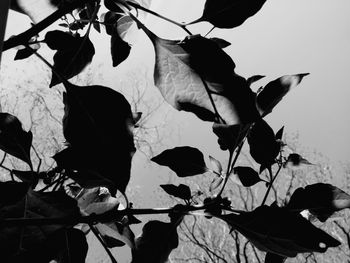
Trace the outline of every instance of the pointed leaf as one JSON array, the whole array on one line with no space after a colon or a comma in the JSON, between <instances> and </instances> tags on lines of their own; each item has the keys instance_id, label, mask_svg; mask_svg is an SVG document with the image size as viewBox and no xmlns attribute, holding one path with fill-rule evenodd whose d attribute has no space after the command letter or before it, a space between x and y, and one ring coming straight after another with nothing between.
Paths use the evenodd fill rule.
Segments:
<instances>
[{"instance_id":1,"label":"pointed leaf","mask_svg":"<svg viewBox=\"0 0 350 263\"><path fill-rule=\"evenodd\" d=\"M218 44L219 47L222 48L222 49L227 47L231 45L231 43L223 39L215 37L209 39L211 40Z\"/></svg>"},{"instance_id":2,"label":"pointed leaf","mask_svg":"<svg viewBox=\"0 0 350 263\"><path fill-rule=\"evenodd\" d=\"M179 186L171 185L173 184L168 184L166 185L160 185L160 186L167 194L180 198L184 200L190 200L191 198L191 191L189 187L187 185L181 184Z\"/></svg>"},{"instance_id":3,"label":"pointed leaf","mask_svg":"<svg viewBox=\"0 0 350 263\"><path fill-rule=\"evenodd\" d=\"M26 48L22 49L21 49L17 51L15 56L14 60L20 60L25 59L31 56L32 54L33 56L33 52L30 49Z\"/></svg>"},{"instance_id":4,"label":"pointed leaf","mask_svg":"<svg viewBox=\"0 0 350 263\"><path fill-rule=\"evenodd\" d=\"M266 254L264 263L284 263L286 259L286 257L278 255L273 253L267 252Z\"/></svg>"},{"instance_id":5,"label":"pointed leaf","mask_svg":"<svg viewBox=\"0 0 350 263\"><path fill-rule=\"evenodd\" d=\"M324 222L335 212L346 208L350 208L350 195L346 193L340 189L330 184L318 183L309 185L304 188L299 188L295 190L286 208L292 211L296 212L300 212L307 209L314 215L322 222Z\"/></svg>"},{"instance_id":6,"label":"pointed leaf","mask_svg":"<svg viewBox=\"0 0 350 263\"><path fill-rule=\"evenodd\" d=\"M113 237L107 235L103 235L101 236L103 240L108 248L122 247L126 244L125 243Z\"/></svg>"},{"instance_id":7,"label":"pointed leaf","mask_svg":"<svg viewBox=\"0 0 350 263\"><path fill-rule=\"evenodd\" d=\"M48 47L53 50L69 50L73 48L78 48L80 43L79 38L76 37L69 32L66 32L58 30L52 30L54 31L50 31L45 34L45 38L44 40Z\"/></svg>"},{"instance_id":8,"label":"pointed leaf","mask_svg":"<svg viewBox=\"0 0 350 263\"><path fill-rule=\"evenodd\" d=\"M220 145L220 149L223 150L229 150L233 151L239 144L243 139L245 136L245 132L247 128L251 125L239 125L241 124L231 125L214 123L212 128L214 133L218 138L218 144Z\"/></svg>"},{"instance_id":9,"label":"pointed leaf","mask_svg":"<svg viewBox=\"0 0 350 263\"><path fill-rule=\"evenodd\" d=\"M136 248L132 252L132 263L154 262L161 263L165 263L170 255L171 251L177 247L179 242L178 238L177 229L177 224L171 223L167 223L155 220L146 223L142 230L142 234L136 240Z\"/></svg>"},{"instance_id":10,"label":"pointed leaf","mask_svg":"<svg viewBox=\"0 0 350 263\"><path fill-rule=\"evenodd\" d=\"M283 125L281 129L280 127L280 131L279 129L275 136L275 139L278 140L282 140L284 130L284 126Z\"/></svg>"},{"instance_id":11,"label":"pointed leaf","mask_svg":"<svg viewBox=\"0 0 350 263\"><path fill-rule=\"evenodd\" d=\"M187 146L177 147L163 151L162 153L150 159L160 165L167 166L171 169L180 177L185 177L205 173L207 170L202 152L195 148Z\"/></svg>"},{"instance_id":12,"label":"pointed leaf","mask_svg":"<svg viewBox=\"0 0 350 263\"><path fill-rule=\"evenodd\" d=\"M220 218L227 222L232 228L238 231L254 244L260 250L280 255L286 257L295 257L298 253L313 252L325 252L328 247L335 247L340 245L340 242L332 237L322 230L317 228L299 214L290 212L286 209L277 207L260 206L252 212L248 212L237 215L233 214L220 216Z\"/></svg>"},{"instance_id":13,"label":"pointed leaf","mask_svg":"<svg viewBox=\"0 0 350 263\"><path fill-rule=\"evenodd\" d=\"M243 186L248 187L252 186L261 181L262 181L258 174L253 168L249 167L243 167L239 166L241 167L235 167L233 170L235 174L237 174L238 177L243 185Z\"/></svg>"},{"instance_id":14,"label":"pointed leaf","mask_svg":"<svg viewBox=\"0 0 350 263\"><path fill-rule=\"evenodd\" d=\"M34 189L38 182L39 177L37 172L30 171L26 171L12 170L13 175L14 175L18 178L23 182L27 183L32 186L33 190Z\"/></svg>"},{"instance_id":15,"label":"pointed leaf","mask_svg":"<svg viewBox=\"0 0 350 263\"><path fill-rule=\"evenodd\" d=\"M266 76L259 75L255 75L250 77L247 79L247 81L250 87L254 82L256 82L265 77Z\"/></svg>"},{"instance_id":16,"label":"pointed leaf","mask_svg":"<svg viewBox=\"0 0 350 263\"><path fill-rule=\"evenodd\" d=\"M77 34L74 38L73 45L68 49L58 49L53 58L54 62L54 68L60 73L67 79L69 79L77 75L84 70L85 67L91 62L93 57L95 53L95 49L92 43L88 37L81 37ZM50 84L50 88L57 84L61 83L57 76L52 72L52 78Z\"/></svg>"},{"instance_id":17,"label":"pointed leaf","mask_svg":"<svg viewBox=\"0 0 350 263\"><path fill-rule=\"evenodd\" d=\"M211 0L206 0L203 13L199 21L205 21L209 22L215 26L221 28L233 28L239 26L245 22L245 20L254 15L261 9L264 4L266 0L223 0L219 1Z\"/></svg>"},{"instance_id":18,"label":"pointed leaf","mask_svg":"<svg viewBox=\"0 0 350 263\"><path fill-rule=\"evenodd\" d=\"M100 232L103 237L107 236L116 240L118 240L128 245L131 249L135 249L135 244L134 242L135 236L134 234L128 225L125 225L119 222L115 222L117 223L108 223L104 224L98 223L96 226L97 230Z\"/></svg>"},{"instance_id":19,"label":"pointed leaf","mask_svg":"<svg viewBox=\"0 0 350 263\"><path fill-rule=\"evenodd\" d=\"M189 37L182 41L168 40L162 39L158 37L150 31L142 24L138 24L150 38L155 48L156 58L154 76L155 84L159 89L165 100L177 110L182 110L191 112L204 121L213 121L217 120L216 112L213 107L212 102L215 102L215 107L218 113L225 122L230 125L241 123L249 123L255 120L258 115L255 104L255 99L253 94L244 78L234 73L235 64L229 56L213 41L198 35Z\"/></svg>"},{"instance_id":20,"label":"pointed leaf","mask_svg":"<svg viewBox=\"0 0 350 263\"><path fill-rule=\"evenodd\" d=\"M276 141L274 132L267 122L261 119L255 123L250 131L248 137L248 141L250 148L250 153L254 160L258 163L266 167L274 163L280 149L280 145Z\"/></svg>"},{"instance_id":21,"label":"pointed leaf","mask_svg":"<svg viewBox=\"0 0 350 263\"><path fill-rule=\"evenodd\" d=\"M32 165L30 157L30 149L32 144L32 140L33 136L31 131L27 132L23 130L21 122L14 116L10 114L6 113L0 113L0 149L7 153L12 155L20 159L28 164L32 169Z\"/></svg>"},{"instance_id":22,"label":"pointed leaf","mask_svg":"<svg viewBox=\"0 0 350 263\"><path fill-rule=\"evenodd\" d=\"M279 78L269 83L264 87L262 91L258 93L257 97L256 102L257 107L261 115L264 116L271 112L272 112L273 108L277 105L288 92L299 84L305 76L309 75L309 73L303 73L305 74L287 75Z\"/></svg>"},{"instance_id":23,"label":"pointed leaf","mask_svg":"<svg viewBox=\"0 0 350 263\"><path fill-rule=\"evenodd\" d=\"M112 57L113 67L115 67L117 66L126 59L127 59L130 53L131 48L130 45L121 38L118 32L114 31L111 36L111 55Z\"/></svg>"},{"instance_id":24,"label":"pointed leaf","mask_svg":"<svg viewBox=\"0 0 350 263\"><path fill-rule=\"evenodd\" d=\"M210 163L213 170L215 172L219 175L221 174L223 169L222 170L222 166L221 164L218 160L211 156L209 156Z\"/></svg>"}]
</instances>

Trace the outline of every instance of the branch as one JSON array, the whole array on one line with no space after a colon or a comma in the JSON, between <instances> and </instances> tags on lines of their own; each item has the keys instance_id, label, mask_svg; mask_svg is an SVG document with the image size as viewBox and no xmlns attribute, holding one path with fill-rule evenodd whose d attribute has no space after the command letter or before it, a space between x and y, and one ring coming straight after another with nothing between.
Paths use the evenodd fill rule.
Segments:
<instances>
[{"instance_id":1,"label":"branch","mask_svg":"<svg viewBox=\"0 0 350 263\"><path fill-rule=\"evenodd\" d=\"M0 63L1 61L1 56L3 45L4 36L5 36L6 27L8 12L10 5L11 0L4 0L0 1Z\"/></svg>"},{"instance_id":2,"label":"branch","mask_svg":"<svg viewBox=\"0 0 350 263\"><path fill-rule=\"evenodd\" d=\"M6 41L4 42L3 51L5 51L9 49L17 46L26 44L32 37L38 34L56 21L63 16L68 13L79 7L84 5L88 0L75 0L77 1L72 1L72 3L67 3L63 5L57 10L53 13L26 31L14 37L10 38Z\"/></svg>"}]
</instances>

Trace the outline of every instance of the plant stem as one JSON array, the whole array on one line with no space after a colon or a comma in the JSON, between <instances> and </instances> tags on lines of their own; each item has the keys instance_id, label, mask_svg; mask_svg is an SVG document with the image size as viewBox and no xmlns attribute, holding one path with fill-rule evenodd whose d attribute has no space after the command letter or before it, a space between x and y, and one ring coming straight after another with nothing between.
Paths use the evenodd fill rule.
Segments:
<instances>
[{"instance_id":1,"label":"plant stem","mask_svg":"<svg viewBox=\"0 0 350 263\"><path fill-rule=\"evenodd\" d=\"M141 215L160 214L179 213L186 214L190 211L194 211L206 209L209 205L200 205L198 206L185 206L180 212L177 207L165 208L150 208L134 209L114 210L98 215L94 214L87 216L66 217L40 218L12 218L0 219L0 226L20 226L43 225L53 225L57 224L68 225L75 225L79 223L94 224L98 222L110 222L114 220L118 217L128 215ZM237 210L233 210L229 210L236 213L240 213L243 211Z\"/></svg>"},{"instance_id":2,"label":"plant stem","mask_svg":"<svg viewBox=\"0 0 350 263\"><path fill-rule=\"evenodd\" d=\"M106 245L104 241L101 237L99 232L98 231L92 224L88 224L91 230L96 237L99 241L103 247L110 258L111 262L113 263L117 263L117 262L110 250Z\"/></svg>"},{"instance_id":3,"label":"plant stem","mask_svg":"<svg viewBox=\"0 0 350 263\"><path fill-rule=\"evenodd\" d=\"M274 182L278 175L282 167L282 165L279 165L279 167L274 177L273 178L271 166L268 168L269 174L272 179L270 182L269 186L266 192L261 205L262 206L264 205L266 201L270 191L272 187Z\"/></svg>"},{"instance_id":4,"label":"plant stem","mask_svg":"<svg viewBox=\"0 0 350 263\"><path fill-rule=\"evenodd\" d=\"M1 61L1 55L3 46L6 27L8 12L10 5L11 0L4 0L0 1L0 63Z\"/></svg>"},{"instance_id":5,"label":"plant stem","mask_svg":"<svg viewBox=\"0 0 350 263\"><path fill-rule=\"evenodd\" d=\"M82 6L89 0L81 0L79 1L72 1L72 3L62 5L60 8L50 15L26 31L14 37L10 38L6 41L4 43L3 47L3 51L5 51L9 49L19 45L26 44L30 39L32 37L38 34L56 21L63 16L68 13L72 11L80 6Z\"/></svg>"},{"instance_id":6,"label":"plant stem","mask_svg":"<svg viewBox=\"0 0 350 263\"><path fill-rule=\"evenodd\" d=\"M126 1L127 4L135 8L135 9L139 9L143 11L151 14L166 21L175 25L183 29L187 34L192 35L192 34L186 27L186 25L175 21L168 18L155 12L144 7L134 2L130 1Z\"/></svg>"}]
</instances>

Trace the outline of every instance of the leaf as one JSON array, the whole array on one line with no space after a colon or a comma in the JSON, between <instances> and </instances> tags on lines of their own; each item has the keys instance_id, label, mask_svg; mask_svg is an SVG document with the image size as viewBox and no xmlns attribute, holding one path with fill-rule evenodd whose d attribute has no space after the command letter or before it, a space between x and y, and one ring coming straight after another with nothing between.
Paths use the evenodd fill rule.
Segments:
<instances>
[{"instance_id":1,"label":"leaf","mask_svg":"<svg viewBox=\"0 0 350 263\"><path fill-rule=\"evenodd\" d=\"M349 195L340 189L330 184L318 183L309 185L304 188L301 187L295 190L286 208L294 212L298 213L304 210L309 210L311 214L315 215L321 222L325 222L333 213L341 210L346 208L350 208L350 195Z\"/></svg>"},{"instance_id":2,"label":"leaf","mask_svg":"<svg viewBox=\"0 0 350 263\"><path fill-rule=\"evenodd\" d=\"M278 140L282 140L284 130L284 126L282 126L278 131L275 136L275 139Z\"/></svg>"},{"instance_id":3,"label":"leaf","mask_svg":"<svg viewBox=\"0 0 350 263\"><path fill-rule=\"evenodd\" d=\"M181 184L179 186L171 185L173 184L169 184L165 185L160 185L160 186L166 193L175 197L177 197L184 200L190 200L191 198L191 191L189 187L187 185Z\"/></svg>"},{"instance_id":4,"label":"leaf","mask_svg":"<svg viewBox=\"0 0 350 263\"><path fill-rule=\"evenodd\" d=\"M191 23L203 21L209 22L215 26L221 28L233 28L239 26L245 22L248 18L254 15L261 9L264 4L266 0L223 0L219 1L211 0L206 0L203 13L200 19Z\"/></svg>"},{"instance_id":5,"label":"leaf","mask_svg":"<svg viewBox=\"0 0 350 263\"><path fill-rule=\"evenodd\" d=\"M218 160L211 156L209 156L210 163L213 170L216 174L221 175L223 168L222 170L222 166L221 164Z\"/></svg>"},{"instance_id":6,"label":"leaf","mask_svg":"<svg viewBox=\"0 0 350 263\"><path fill-rule=\"evenodd\" d=\"M29 184L25 183L20 183L12 181L9 181L5 182L0 182L0 208L4 206L11 205L16 203L20 201L26 195L28 190L29 190Z\"/></svg>"},{"instance_id":7,"label":"leaf","mask_svg":"<svg viewBox=\"0 0 350 263\"><path fill-rule=\"evenodd\" d=\"M43 218L66 217L74 218L80 215L76 201L68 196L63 192L48 192L40 193L29 189L25 195L21 194L19 199L19 192L23 193L23 183L17 183L17 185L13 185L12 191L9 198L7 196L7 202L1 204L0 209L0 218L4 219L9 218ZM2 256L2 259L10 258L20 251L20 244L22 249L30 249L40 244L46 240L50 234L54 233L55 231L63 228L64 226L56 224L50 224L52 225L29 226L24 227L14 226L10 227L0 226L0 252ZM5 186L4 183L0 183L1 188ZM8 200L13 200L9 203Z\"/></svg>"},{"instance_id":8,"label":"leaf","mask_svg":"<svg viewBox=\"0 0 350 263\"><path fill-rule=\"evenodd\" d=\"M198 35L189 37L182 41L168 40L162 39L158 37L150 31L142 24L138 24L145 32L151 40L154 46L156 58L154 74L155 85L157 86L165 100L176 109L192 112L200 119L206 121L216 121L218 117L211 102L214 101L216 109L223 120L229 125L241 123L250 123L254 121L258 115L255 104L255 97L249 87L245 79L234 72L235 64L229 56L213 41ZM210 93L212 100L210 98L208 92Z\"/></svg>"},{"instance_id":9,"label":"leaf","mask_svg":"<svg viewBox=\"0 0 350 263\"><path fill-rule=\"evenodd\" d=\"M267 252L265 258L264 263L281 263L285 262L286 258L287 257L281 256L273 253Z\"/></svg>"},{"instance_id":10,"label":"leaf","mask_svg":"<svg viewBox=\"0 0 350 263\"><path fill-rule=\"evenodd\" d=\"M127 59L130 53L131 48L130 45L121 38L118 32L114 31L111 36L111 55L112 57L113 67L115 67L117 66L126 59Z\"/></svg>"},{"instance_id":11,"label":"leaf","mask_svg":"<svg viewBox=\"0 0 350 263\"><path fill-rule=\"evenodd\" d=\"M54 68L60 73L67 79L69 79L77 75L91 62L93 57L95 53L95 49L92 43L88 37L80 37L78 34L74 36L74 41L69 42L71 45L69 49L58 49L53 58L54 62ZM61 83L61 81L52 71L52 76L50 84L50 88L57 84Z\"/></svg>"},{"instance_id":12,"label":"leaf","mask_svg":"<svg viewBox=\"0 0 350 263\"><path fill-rule=\"evenodd\" d=\"M106 87L100 86L89 86L83 87L70 84L65 84L67 92L64 96L65 113L63 119L63 133L70 147L55 155L55 159L62 168L68 168L82 172L88 172L104 178L109 182L113 182L116 188L124 192L130 178L131 159L135 151L132 129L134 124L130 105L123 95L118 92ZM109 186L111 192L115 191ZM96 103L99 103L97 108Z\"/></svg>"},{"instance_id":13,"label":"leaf","mask_svg":"<svg viewBox=\"0 0 350 263\"><path fill-rule=\"evenodd\" d=\"M296 153L290 153L287 160L284 164L284 167L289 167L293 169L300 167L302 165L314 165L307 160L298 154Z\"/></svg>"},{"instance_id":14,"label":"leaf","mask_svg":"<svg viewBox=\"0 0 350 263\"><path fill-rule=\"evenodd\" d=\"M23 182L27 183L32 186L33 190L35 188L38 182L39 177L37 172L29 171L12 170L13 175L14 175L18 178Z\"/></svg>"},{"instance_id":15,"label":"leaf","mask_svg":"<svg viewBox=\"0 0 350 263\"><path fill-rule=\"evenodd\" d=\"M31 50L27 48L23 48L25 49L21 49L17 51L15 56L14 60L20 60L25 59L29 57L34 54L33 53L32 50Z\"/></svg>"},{"instance_id":16,"label":"leaf","mask_svg":"<svg viewBox=\"0 0 350 263\"><path fill-rule=\"evenodd\" d=\"M257 96L256 103L258 110L263 117L270 113L273 109L282 99L288 92L299 84L305 76L309 75L309 73L302 73L304 74L288 75L284 76L277 79L271 82L269 82Z\"/></svg>"},{"instance_id":17,"label":"leaf","mask_svg":"<svg viewBox=\"0 0 350 263\"><path fill-rule=\"evenodd\" d=\"M135 240L134 242L135 237L134 233L133 233L128 224L125 224L118 222L114 223L107 223L103 224L99 223L96 226L97 230L100 232L103 237L107 237L112 238L115 240L118 240L128 245L131 249L135 249Z\"/></svg>"},{"instance_id":18,"label":"leaf","mask_svg":"<svg viewBox=\"0 0 350 263\"><path fill-rule=\"evenodd\" d=\"M247 81L249 85L250 86L254 83L265 77L266 76L259 75L255 75L250 77L247 79Z\"/></svg>"},{"instance_id":19,"label":"leaf","mask_svg":"<svg viewBox=\"0 0 350 263\"><path fill-rule=\"evenodd\" d=\"M3 113L3 111L0 115L0 149L9 154L14 156L19 159L27 163L32 170L32 165L30 157L30 150L32 143L33 136L31 131L27 132L23 130L21 122L14 116L8 113Z\"/></svg>"},{"instance_id":20,"label":"leaf","mask_svg":"<svg viewBox=\"0 0 350 263\"><path fill-rule=\"evenodd\" d=\"M156 163L160 165L167 166L171 169L180 177L185 177L205 173L207 170L204 160L203 154L197 149L192 147L186 146L181 147L177 147L163 151L162 153L152 158L151 160Z\"/></svg>"},{"instance_id":21,"label":"leaf","mask_svg":"<svg viewBox=\"0 0 350 263\"><path fill-rule=\"evenodd\" d=\"M239 144L243 139L245 134L246 129L251 125L239 125L241 124L231 125L214 123L212 128L214 133L218 138L218 143L220 147L221 150L229 150L233 151Z\"/></svg>"},{"instance_id":22,"label":"leaf","mask_svg":"<svg viewBox=\"0 0 350 263\"><path fill-rule=\"evenodd\" d=\"M129 16L127 15L123 15L123 16L119 18L116 25L116 29L120 37L124 40L126 40L126 37L128 33L131 29L132 26L136 24L135 23L133 19Z\"/></svg>"},{"instance_id":23,"label":"leaf","mask_svg":"<svg viewBox=\"0 0 350 263\"><path fill-rule=\"evenodd\" d=\"M48 47L53 50L68 50L72 48L72 46L77 49L79 45L79 38L76 37L69 32L66 32L58 30L54 30L46 33L45 36L44 40Z\"/></svg>"},{"instance_id":24,"label":"leaf","mask_svg":"<svg viewBox=\"0 0 350 263\"><path fill-rule=\"evenodd\" d=\"M254 160L258 163L267 167L275 163L275 159L279 153L280 147L279 143L276 141L274 132L267 122L261 119L255 123L251 129L248 136L248 141L250 148L250 153Z\"/></svg>"},{"instance_id":25,"label":"leaf","mask_svg":"<svg viewBox=\"0 0 350 263\"><path fill-rule=\"evenodd\" d=\"M246 212L239 215L232 214L218 216L225 221L234 229L238 231L243 235L259 249L263 251L273 253L285 257L295 257L298 253L313 252L325 252L328 247L335 247L340 245L340 242L332 237L322 230L317 228L299 214L291 212L284 208L261 206L250 212Z\"/></svg>"},{"instance_id":26,"label":"leaf","mask_svg":"<svg viewBox=\"0 0 350 263\"><path fill-rule=\"evenodd\" d=\"M72 228L67 229L63 228L49 235L47 239L43 242L34 246L29 250L23 250L19 253L12 257L9 262L18 262L16 263L25 262L48 262L55 261L59 258L59 262L69 262L84 263L87 255L88 247L87 241L84 233L78 229Z\"/></svg>"},{"instance_id":27,"label":"leaf","mask_svg":"<svg viewBox=\"0 0 350 263\"><path fill-rule=\"evenodd\" d=\"M177 229L176 229L178 224L172 223L167 223L155 220L151 220L145 224L142 230L142 234L136 240L136 248L132 250L132 263L153 262L161 263L165 263L170 255L171 251L177 247L179 242L178 238Z\"/></svg>"},{"instance_id":28,"label":"leaf","mask_svg":"<svg viewBox=\"0 0 350 263\"><path fill-rule=\"evenodd\" d=\"M218 44L219 47L222 48L222 49L227 47L231 45L231 43L223 39L215 37L209 39L211 40Z\"/></svg>"},{"instance_id":29,"label":"leaf","mask_svg":"<svg viewBox=\"0 0 350 263\"><path fill-rule=\"evenodd\" d=\"M106 235L102 235L102 238L104 242L108 248L122 247L126 244L125 243L113 237Z\"/></svg>"},{"instance_id":30,"label":"leaf","mask_svg":"<svg viewBox=\"0 0 350 263\"><path fill-rule=\"evenodd\" d=\"M215 177L212 181L210 185L209 190L211 192L215 191L222 183L224 179L223 177L219 176L220 177Z\"/></svg>"},{"instance_id":31,"label":"leaf","mask_svg":"<svg viewBox=\"0 0 350 263\"><path fill-rule=\"evenodd\" d=\"M253 168L249 167L246 167L240 166L238 167L234 167L233 171L238 177L243 185L243 186L248 187L252 186L261 181L263 180L259 177L259 175Z\"/></svg>"}]
</instances>

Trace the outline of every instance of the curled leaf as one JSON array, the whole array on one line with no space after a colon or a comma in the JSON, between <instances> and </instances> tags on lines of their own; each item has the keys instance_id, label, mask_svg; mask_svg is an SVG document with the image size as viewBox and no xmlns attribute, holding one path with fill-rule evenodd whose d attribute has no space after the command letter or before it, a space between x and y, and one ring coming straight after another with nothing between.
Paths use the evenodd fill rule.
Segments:
<instances>
[{"instance_id":1,"label":"curled leaf","mask_svg":"<svg viewBox=\"0 0 350 263\"><path fill-rule=\"evenodd\" d=\"M258 109L261 115L265 116L270 113L273 109L282 99L288 92L299 84L305 76L309 75L309 73L302 73L304 74L289 75L283 76L267 84L257 96L256 103Z\"/></svg>"},{"instance_id":2,"label":"curled leaf","mask_svg":"<svg viewBox=\"0 0 350 263\"><path fill-rule=\"evenodd\" d=\"M259 175L253 168L249 167L246 167L240 166L238 167L234 167L233 171L238 177L243 185L243 186L248 187L252 186L261 181L263 180L259 177Z\"/></svg>"},{"instance_id":3,"label":"curled leaf","mask_svg":"<svg viewBox=\"0 0 350 263\"><path fill-rule=\"evenodd\" d=\"M212 181L210 185L209 190L211 192L215 191L218 187L221 187L219 186L223 183L224 179L223 177L219 176L220 177L215 177Z\"/></svg>"},{"instance_id":4,"label":"curled leaf","mask_svg":"<svg viewBox=\"0 0 350 263\"><path fill-rule=\"evenodd\" d=\"M302 165L314 165L307 160L298 154L297 153L293 153L289 155L286 162L284 163L284 167L289 167L293 169L300 167Z\"/></svg>"},{"instance_id":5,"label":"curled leaf","mask_svg":"<svg viewBox=\"0 0 350 263\"><path fill-rule=\"evenodd\" d=\"M222 170L222 166L221 164L218 160L211 156L209 156L210 163L213 170L217 175L221 175L223 168Z\"/></svg>"},{"instance_id":6,"label":"curled leaf","mask_svg":"<svg viewBox=\"0 0 350 263\"><path fill-rule=\"evenodd\" d=\"M205 164L203 154L197 149L192 147L186 146L181 147L177 147L163 151L162 153L150 159L160 165L167 166L171 169L180 177L184 177L191 176L204 173L208 170Z\"/></svg>"},{"instance_id":7,"label":"curled leaf","mask_svg":"<svg viewBox=\"0 0 350 263\"><path fill-rule=\"evenodd\" d=\"M312 214L316 216L321 222L325 222L334 212L347 208L350 208L350 195L346 193L340 189L330 184L317 183L315 184L309 185L304 188L299 188L295 190L286 208L292 211L296 212L300 212L307 209Z\"/></svg>"}]
</instances>

